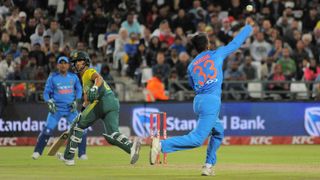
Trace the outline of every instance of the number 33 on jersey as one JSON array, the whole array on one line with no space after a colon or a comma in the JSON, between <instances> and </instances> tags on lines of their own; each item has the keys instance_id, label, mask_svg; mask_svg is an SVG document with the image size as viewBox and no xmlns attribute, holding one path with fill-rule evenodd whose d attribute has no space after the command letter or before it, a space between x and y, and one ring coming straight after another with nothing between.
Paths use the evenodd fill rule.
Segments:
<instances>
[{"instance_id":1,"label":"number 33 on jersey","mask_svg":"<svg viewBox=\"0 0 320 180\"><path fill-rule=\"evenodd\" d=\"M207 51L198 55L190 64L188 68L189 80L191 85L196 92L197 94L203 92L201 91L206 91L213 88L214 84L218 81L219 77L219 71L223 70L217 67L223 66L221 65L222 61L220 62L216 62L218 61L213 58L214 51Z\"/></svg>"}]
</instances>

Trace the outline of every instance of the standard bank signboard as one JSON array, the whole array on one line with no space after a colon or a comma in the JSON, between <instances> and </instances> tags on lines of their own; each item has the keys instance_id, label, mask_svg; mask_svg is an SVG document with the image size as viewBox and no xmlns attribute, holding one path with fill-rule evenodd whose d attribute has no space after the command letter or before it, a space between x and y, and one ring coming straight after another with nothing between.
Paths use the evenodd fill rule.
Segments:
<instances>
[{"instance_id":1,"label":"standard bank signboard","mask_svg":"<svg viewBox=\"0 0 320 180\"><path fill-rule=\"evenodd\" d=\"M320 103L292 102L241 102L235 103L227 102L222 104L219 120L222 121L225 131L225 136L320 136ZM165 102L167 103L121 103L120 116L120 126L124 126L130 129L131 135L145 137L149 136L150 126L150 113L155 112L167 112L167 130L168 136L182 135L188 133L196 127L197 123L197 118L193 111L191 102L181 103ZM44 104L13 104L6 108L4 116L0 118L0 137L19 137L23 136L30 137L37 136L44 126L47 115L47 106ZM94 136L101 136L104 128L101 122L99 122L89 129L89 135ZM57 127L56 135L68 128L67 123L65 119L61 119Z\"/></svg>"}]
</instances>

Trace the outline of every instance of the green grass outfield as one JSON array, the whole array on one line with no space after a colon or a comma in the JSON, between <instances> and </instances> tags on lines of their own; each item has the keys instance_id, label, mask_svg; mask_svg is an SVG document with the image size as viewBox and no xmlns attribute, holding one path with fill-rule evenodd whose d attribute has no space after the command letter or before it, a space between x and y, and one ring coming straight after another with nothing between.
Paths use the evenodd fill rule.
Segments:
<instances>
[{"instance_id":1,"label":"green grass outfield","mask_svg":"<svg viewBox=\"0 0 320 180\"><path fill-rule=\"evenodd\" d=\"M163 165L149 166L148 161L149 148L145 145L141 152L141 158L135 166L129 165L129 156L119 149L115 147L88 147L88 152L89 160L85 161L76 161L76 166L68 167L53 157L43 156L38 160L32 160L31 157L33 147L0 147L0 180L15 179L23 179L21 180L33 179L126 179L130 180L135 179L149 179L153 180L158 179L166 180L171 179L229 179L236 180L241 179L245 180L250 179L258 179L256 180L269 179L273 180L280 179L291 179L295 180L310 179L320 179L320 145L275 145L271 146L222 146L218 154L218 163L216 167L216 177L200 177L201 168L205 154L206 147L174 153L168 155L168 165Z\"/></svg>"}]
</instances>

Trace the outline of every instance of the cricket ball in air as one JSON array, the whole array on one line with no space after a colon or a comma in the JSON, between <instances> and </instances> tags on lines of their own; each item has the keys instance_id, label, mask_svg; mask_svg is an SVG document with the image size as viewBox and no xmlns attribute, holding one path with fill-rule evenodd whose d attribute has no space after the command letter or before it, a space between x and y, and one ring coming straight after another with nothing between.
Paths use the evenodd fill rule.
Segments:
<instances>
[{"instance_id":1,"label":"cricket ball in air","mask_svg":"<svg viewBox=\"0 0 320 180\"><path fill-rule=\"evenodd\" d=\"M249 12L253 11L253 5L247 5L246 8L247 11Z\"/></svg>"}]
</instances>

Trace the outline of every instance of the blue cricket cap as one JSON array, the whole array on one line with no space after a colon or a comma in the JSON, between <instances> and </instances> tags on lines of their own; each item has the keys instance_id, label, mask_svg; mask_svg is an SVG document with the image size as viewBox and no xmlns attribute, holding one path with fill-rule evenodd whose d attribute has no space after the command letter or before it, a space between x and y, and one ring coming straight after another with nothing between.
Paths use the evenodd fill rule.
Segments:
<instances>
[{"instance_id":1,"label":"blue cricket cap","mask_svg":"<svg viewBox=\"0 0 320 180\"><path fill-rule=\"evenodd\" d=\"M66 61L64 62L69 63L69 59L65 56L61 56L60 58L59 56L57 63L58 61L58 64L62 62L62 61Z\"/></svg>"}]
</instances>

